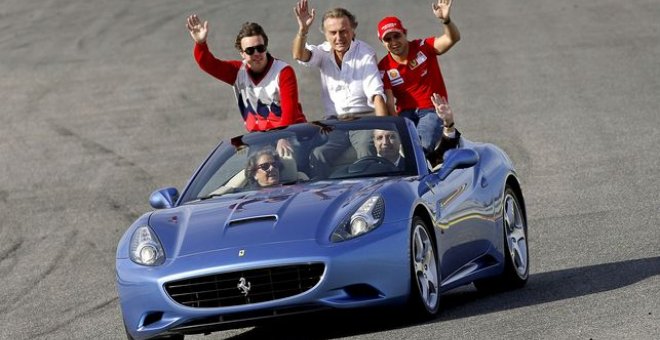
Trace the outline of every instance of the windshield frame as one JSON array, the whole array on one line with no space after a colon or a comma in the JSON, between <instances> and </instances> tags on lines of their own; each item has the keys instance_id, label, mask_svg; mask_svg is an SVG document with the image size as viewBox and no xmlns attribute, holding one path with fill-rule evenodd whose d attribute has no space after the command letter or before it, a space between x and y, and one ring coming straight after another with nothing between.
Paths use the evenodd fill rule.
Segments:
<instances>
[{"instance_id":1,"label":"windshield frame","mask_svg":"<svg viewBox=\"0 0 660 340\"><path fill-rule=\"evenodd\" d=\"M391 176L420 176L420 170L418 158L420 154L419 143L413 143L418 137L415 130L411 135L411 124L406 119L399 117L379 117L372 116L347 120L327 120L296 124L283 128L249 133L229 139L222 140L199 167L190 179L176 204L177 206L200 200L199 194L210 179L228 160L247 146L266 141L271 141L293 136L314 137L321 134L323 128L343 130L360 130L386 129L393 126L397 129L401 142L402 151L406 157L402 158L405 162L405 171L392 172ZM321 179L326 181L354 179L369 177L383 177L383 173L378 174L332 179ZM214 196L210 194L207 198Z\"/></svg>"}]
</instances>

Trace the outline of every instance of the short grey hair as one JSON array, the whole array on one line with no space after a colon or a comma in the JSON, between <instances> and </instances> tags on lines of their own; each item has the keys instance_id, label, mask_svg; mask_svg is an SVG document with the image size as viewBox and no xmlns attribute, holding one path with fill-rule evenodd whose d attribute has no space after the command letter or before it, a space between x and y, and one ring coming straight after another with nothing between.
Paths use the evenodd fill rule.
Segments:
<instances>
[{"instance_id":1,"label":"short grey hair","mask_svg":"<svg viewBox=\"0 0 660 340\"><path fill-rule=\"evenodd\" d=\"M352 28L356 30L358 23L355 16L345 8L341 8L337 8L331 9L325 12L322 19L321 24L321 31L324 32L324 24L327 18L348 18Z\"/></svg>"}]
</instances>

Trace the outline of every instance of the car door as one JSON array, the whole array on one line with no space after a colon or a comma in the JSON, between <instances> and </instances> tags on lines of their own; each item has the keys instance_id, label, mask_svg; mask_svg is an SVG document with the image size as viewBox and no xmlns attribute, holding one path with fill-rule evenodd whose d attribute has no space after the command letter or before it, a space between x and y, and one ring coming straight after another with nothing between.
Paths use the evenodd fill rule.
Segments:
<instances>
[{"instance_id":1,"label":"car door","mask_svg":"<svg viewBox=\"0 0 660 340\"><path fill-rule=\"evenodd\" d=\"M462 271L468 263L485 253L491 244L488 238L494 222L490 205L480 199L479 191L481 186L476 175L478 171L478 165L464 169L457 169L441 182L436 174L430 174L428 180L421 183L430 189L422 197L433 210L435 227L439 245L438 252L443 281L448 280L453 281L461 278L463 273L468 275L469 271Z\"/></svg>"}]
</instances>

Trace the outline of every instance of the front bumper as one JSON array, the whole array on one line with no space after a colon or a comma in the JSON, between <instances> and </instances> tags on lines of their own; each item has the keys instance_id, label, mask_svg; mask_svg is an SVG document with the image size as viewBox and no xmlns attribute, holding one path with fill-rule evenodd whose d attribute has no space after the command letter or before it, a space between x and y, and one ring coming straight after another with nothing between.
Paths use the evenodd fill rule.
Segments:
<instances>
[{"instance_id":1,"label":"front bumper","mask_svg":"<svg viewBox=\"0 0 660 340\"><path fill-rule=\"evenodd\" d=\"M130 259L117 259L117 286L123 318L128 332L136 339L144 339L173 332L191 334L232 327L265 318L327 308L354 308L399 303L406 301L410 288L409 230L401 225L410 225L409 221L400 221L396 226L384 224L372 232L348 241L331 244L320 244L315 240L309 240L233 248L169 259L159 267L147 267L135 264ZM204 308L185 306L174 301L163 287L170 282L212 275L291 265L305 265L314 263L322 264L324 268L318 283L304 292L291 296L267 301L222 307Z\"/></svg>"}]
</instances>

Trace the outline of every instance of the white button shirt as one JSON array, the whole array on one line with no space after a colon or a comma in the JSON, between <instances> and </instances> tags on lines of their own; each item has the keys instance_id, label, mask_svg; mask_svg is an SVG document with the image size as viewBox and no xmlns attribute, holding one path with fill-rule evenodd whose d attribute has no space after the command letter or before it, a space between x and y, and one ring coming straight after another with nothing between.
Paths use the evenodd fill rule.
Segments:
<instances>
[{"instance_id":1,"label":"white button shirt","mask_svg":"<svg viewBox=\"0 0 660 340\"><path fill-rule=\"evenodd\" d=\"M312 56L308 62L299 61L300 64L310 67L314 66L319 68L322 82L322 98L326 117L373 111L374 106L373 95L380 95L385 99L383 84L377 65L375 51L365 42L358 40L354 40L343 58L341 68L337 64L333 52L328 42L316 46L307 44L306 48L312 52Z\"/></svg>"}]
</instances>

